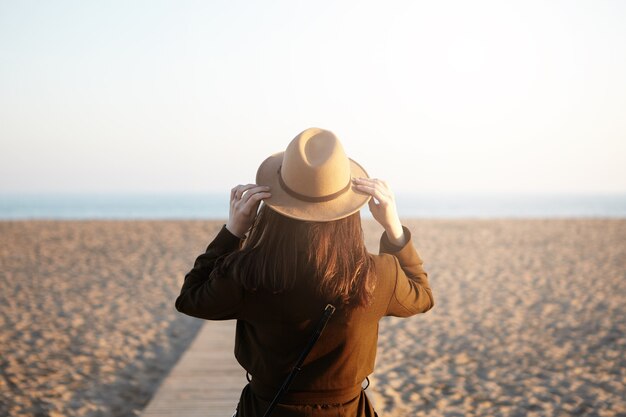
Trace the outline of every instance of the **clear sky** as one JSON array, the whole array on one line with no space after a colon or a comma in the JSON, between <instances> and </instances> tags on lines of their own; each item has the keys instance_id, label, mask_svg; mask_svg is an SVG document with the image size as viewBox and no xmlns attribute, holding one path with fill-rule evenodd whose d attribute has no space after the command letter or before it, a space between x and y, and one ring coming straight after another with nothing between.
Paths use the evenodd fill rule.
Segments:
<instances>
[{"instance_id":1,"label":"clear sky","mask_svg":"<svg viewBox=\"0 0 626 417\"><path fill-rule=\"evenodd\" d=\"M307 127L322 127L336 132L349 156L361 163L372 176L387 179L398 192L626 192L626 1L619 1L356 1L50 1L0 1L0 192L219 192L254 179L257 166L271 153L282 151L294 136Z\"/></svg>"}]
</instances>

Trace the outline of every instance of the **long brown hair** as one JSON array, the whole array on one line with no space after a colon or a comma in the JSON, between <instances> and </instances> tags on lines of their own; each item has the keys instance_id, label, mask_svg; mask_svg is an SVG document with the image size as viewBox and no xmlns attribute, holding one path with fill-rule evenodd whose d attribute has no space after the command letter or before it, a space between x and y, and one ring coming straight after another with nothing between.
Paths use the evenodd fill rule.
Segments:
<instances>
[{"instance_id":1,"label":"long brown hair","mask_svg":"<svg viewBox=\"0 0 626 417\"><path fill-rule=\"evenodd\" d=\"M359 212L339 220L327 222L316 222L296 220L282 215L263 204L241 249L228 256L221 265L223 269L231 269L232 274L246 290L253 291L263 289L276 293L286 291L294 287L299 279L312 279L316 290L329 301L336 302L351 306L366 306L370 301L375 284L373 261L365 246Z\"/></svg>"}]
</instances>

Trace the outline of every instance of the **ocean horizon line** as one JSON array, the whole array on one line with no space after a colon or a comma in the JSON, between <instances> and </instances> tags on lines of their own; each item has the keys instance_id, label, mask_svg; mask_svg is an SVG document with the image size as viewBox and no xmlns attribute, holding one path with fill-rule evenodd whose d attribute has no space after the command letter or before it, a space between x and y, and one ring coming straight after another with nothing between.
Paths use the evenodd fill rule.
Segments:
<instances>
[{"instance_id":1,"label":"ocean horizon line","mask_svg":"<svg viewBox=\"0 0 626 417\"><path fill-rule=\"evenodd\" d=\"M0 193L0 220L32 219L227 219L229 208L228 194L213 192L202 193L196 192L106 192L8 193ZM404 218L583 218L595 217L626 218L626 193L437 193L429 192L417 193L395 192L399 215ZM365 207L361 212L364 218L372 217Z\"/></svg>"}]
</instances>

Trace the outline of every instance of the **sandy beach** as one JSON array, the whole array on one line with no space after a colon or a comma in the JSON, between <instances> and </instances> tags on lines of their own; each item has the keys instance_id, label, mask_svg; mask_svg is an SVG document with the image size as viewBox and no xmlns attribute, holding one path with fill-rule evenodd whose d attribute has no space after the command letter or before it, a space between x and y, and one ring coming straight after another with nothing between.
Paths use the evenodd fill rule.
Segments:
<instances>
[{"instance_id":1,"label":"sandy beach","mask_svg":"<svg viewBox=\"0 0 626 417\"><path fill-rule=\"evenodd\" d=\"M381 416L434 416L626 416L626 220L406 220L431 279L436 305L430 312L407 319L385 318L381 324L377 365L369 390ZM159 384L194 337L202 322L176 312L173 305L184 276L223 223L206 221L2 221L0 229L0 416L130 416L140 414ZM369 220L364 225L369 249L376 252L381 229Z\"/></svg>"}]
</instances>

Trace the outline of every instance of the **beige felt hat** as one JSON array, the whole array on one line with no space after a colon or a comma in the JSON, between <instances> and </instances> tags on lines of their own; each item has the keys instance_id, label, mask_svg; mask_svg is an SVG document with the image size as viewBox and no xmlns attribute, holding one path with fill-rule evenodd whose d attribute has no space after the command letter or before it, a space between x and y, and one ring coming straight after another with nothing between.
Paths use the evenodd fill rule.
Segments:
<instances>
[{"instance_id":1,"label":"beige felt hat","mask_svg":"<svg viewBox=\"0 0 626 417\"><path fill-rule=\"evenodd\" d=\"M330 131L318 128L309 128L297 135L289 144L284 152L274 154L261 163L257 171L256 184L270 186L271 197L263 202L276 211L288 217L301 220L325 222L344 218L356 212L369 201L370 196L355 189L351 179L355 177L368 177L366 171L357 163L346 156L344 149L337 137Z\"/></svg>"}]
</instances>

